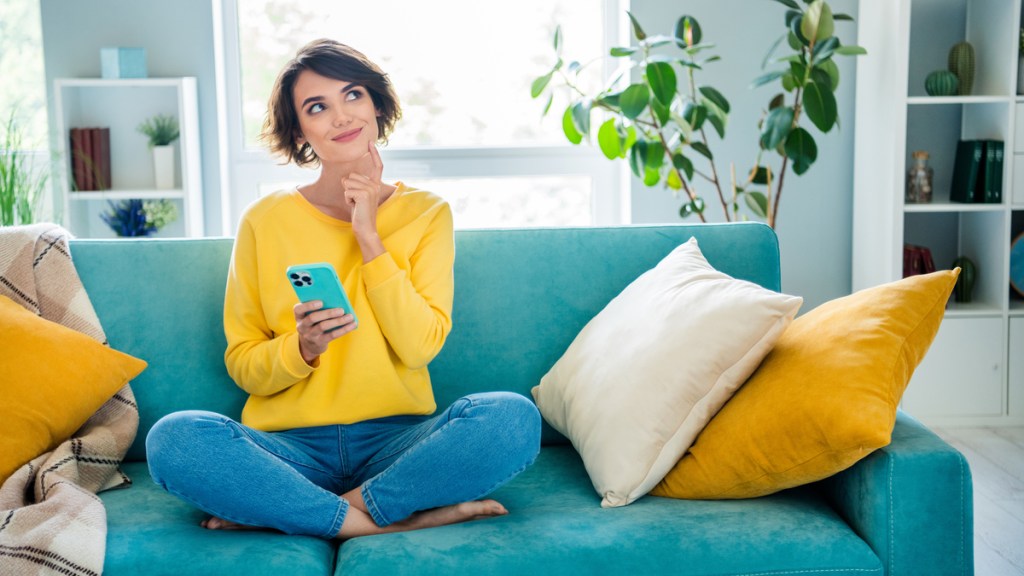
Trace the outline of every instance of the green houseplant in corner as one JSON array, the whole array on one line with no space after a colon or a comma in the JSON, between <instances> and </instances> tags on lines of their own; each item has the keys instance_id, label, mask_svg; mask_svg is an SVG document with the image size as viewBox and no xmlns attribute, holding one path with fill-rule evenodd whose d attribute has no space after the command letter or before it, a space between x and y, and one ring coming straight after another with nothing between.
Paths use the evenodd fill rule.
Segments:
<instances>
[{"instance_id":1,"label":"green houseplant in corner","mask_svg":"<svg viewBox=\"0 0 1024 576\"><path fill-rule=\"evenodd\" d=\"M840 122L834 92L841 78L832 56L865 54L863 47L843 45L835 34L835 21L853 20L846 14L833 14L825 0L804 0L805 7L792 0L774 0L786 7L783 33L770 48L761 68L773 63L778 67L753 80L752 88L777 82L783 90L771 97L759 121L759 134L754 158L744 176L737 180L734 163L730 165L728 184L717 168L707 135L710 128L724 139L730 108L729 100L716 88L699 83L697 74L720 57L706 54L714 46L704 42L699 21L687 14L678 19L673 35L649 36L633 15L629 13L635 45L612 48L611 57L625 59L625 65L597 92L585 92L577 81L586 65L562 60L561 28L556 29L554 44L557 61L548 72L534 81L530 92L535 99L547 93L546 114L552 105L555 78L571 92L570 100L562 116L563 131L570 142L577 145L592 134L591 113L597 109L605 115L595 133L602 153L611 160L627 159L634 174L648 186L662 184L685 195L680 216L696 215L704 222L705 201L699 186L709 185L721 205L726 221L741 219L740 203L775 227L784 179L790 164L797 175L805 173L818 157L817 145L811 132L800 123L806 118L820 132L827 133ZM619 81L635 67L640 77L622 90ZM788 54L774 56L780 46L789 48ZM686 84L677 82L680 75L686 78Z\"/></svg>"},{"instance_id":2,"label":"green houseplant in corner","mask_svg":"<svg viewBox=\"0 0 1024 576\"><path fill-rule=\"evenodd\" d=\"M137 127L138 131L147 136L149 147L153 150L155 189L173 189L175 181L174 170L175 160L174 149L171 145L180 135L178 122L175 117L167 115L157 115L144 121Z\"/></svg>"},{"instance_id":3,"label":"green houseplant in corner","mask_svg":"<svg viewBox=\"0 0 1024 576\"><path fill-rule=\"evenodd\" d=\"M31 160L22 150L22 133L15 120L15 115L12 111L5 126L5 131L0 143L0 225L7 226L33 223L38 215L38 210L49 174L48 170L32 166Z\"/></svg>"}]
</instances>

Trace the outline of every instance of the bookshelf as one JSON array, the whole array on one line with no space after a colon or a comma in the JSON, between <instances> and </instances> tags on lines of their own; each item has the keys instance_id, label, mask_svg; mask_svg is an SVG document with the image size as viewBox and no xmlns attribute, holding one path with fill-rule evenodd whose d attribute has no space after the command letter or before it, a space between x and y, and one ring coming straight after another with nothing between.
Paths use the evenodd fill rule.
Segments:
<instances>
[{"instance_id":1,"label":"bookshelf","mask_svg":"<svg viewBox=\"0 0 1024 576\"><path fill-rule=\"evenodd\" d=\"M965 255L975 262L978 272L971 304L951 302L932 348L915 373L904 397L903 408L918 418L935 425L1024 425L1024 301L1009 288L1009 249L1011 239L1024 230L1024 96L1017 96L1018 34L1022 23L1021 0L860 0L857 43L869 51L858 59L857 83L853 242L853 290L857 290L902 278L902 245L908 243L929 247L938 269L948 269L956 256ZM950 190L957 142L962 139L995 139L1004 141L1001 204L966 204L950 202ZM923 80L932 70L945 69L950 46L965 39L974 46L976 57L974 87L971 95L933 97L926 94ZM934 173L932 203L904 204L905 174L915 150L927 150Z\"/></svg>"},{"instance_id":2,"label":"bookshelf","mask_svg":"<svg viewBox=\"0 0 1024 576\"><path fill-rule=\"evenodd\" d=\"M147 200L168 199L177 205L178 219L156 233L156 237L197 237L203 235L202 188L199 143L197 85L194 77L132 79L61 78L54 81L55 126L62 169L58 179L56 204L63 207L64 225L77 237L100 238L116 237L99 215L108 209L108 202L136 198ZM74 188L69 132L72 127L110 127L111 189L98 191L79 191ZM144 120L158 114L169 115L178 119L180 135L175 144L175 183L172 189L155 189L153 158L146 136L137 131L137 126Z\"/></svg>"}]
</instances>

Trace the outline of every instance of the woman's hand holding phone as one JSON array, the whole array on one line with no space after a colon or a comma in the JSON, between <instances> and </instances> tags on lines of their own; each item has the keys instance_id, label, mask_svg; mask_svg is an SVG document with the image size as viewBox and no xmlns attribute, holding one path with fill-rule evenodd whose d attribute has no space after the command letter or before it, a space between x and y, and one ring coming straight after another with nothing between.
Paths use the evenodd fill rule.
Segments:
<instances>
[{"instance_id":1,"label":"woman's hand holding phone","mask_svg":"<svg viewBox=\"0 0 1024 576\"><path fill-rule=\"evenodd\" d=\"M338 308L322 309L323 303L318 300L296 304L293 308L299 340L300 352L303 358L308 364L312 365L320 355L326 351L330 342L354 330L357 326L354 315L345 313L344 309Z\"/></svg>"}]
</instances>

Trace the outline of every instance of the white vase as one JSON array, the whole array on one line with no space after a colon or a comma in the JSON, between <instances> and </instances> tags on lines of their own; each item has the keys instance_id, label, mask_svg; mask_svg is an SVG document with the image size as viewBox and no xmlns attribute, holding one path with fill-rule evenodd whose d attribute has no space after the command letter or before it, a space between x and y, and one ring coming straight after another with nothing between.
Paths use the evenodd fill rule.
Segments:
<instances>
[{"instance_id":1,"label":"white vase","mask_svg":"<svg viewBox=\"0 0 1024 576\"><path fill-rule=\"evenodd\" d=\"M1017 90L1017 95L1024 95L1024 56L1020 56L1018 62Z\"/></svg>"},{"instance_id":2,"label":"white vase","mask_svg":"<svg viewBox=\"0 0 1024 576\"><path fill-rule=\"evenodd\" d=\"M153 153L155 184L155 189L173 189L175 186L175 150L173 145L165 145L161 146L154 146L152 149Z\"/></svg>"}]
</instances>

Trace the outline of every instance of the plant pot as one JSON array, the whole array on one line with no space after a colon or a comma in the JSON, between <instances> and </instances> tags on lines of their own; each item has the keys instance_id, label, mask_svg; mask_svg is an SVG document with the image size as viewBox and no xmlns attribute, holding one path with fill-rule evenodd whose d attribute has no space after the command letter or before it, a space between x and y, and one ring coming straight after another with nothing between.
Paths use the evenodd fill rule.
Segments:
<instances>
[{"instance_id":1,"label":"plant pot","mask_svg":"<svg viewBox=\"0 0 1024 576\"><path fill-rule=\"evenodd\" d=\"M164 145L152 147L154 166L155 188L163 190L175 188L175 150L173 145Z\"/></svg>"}]
</instances>

